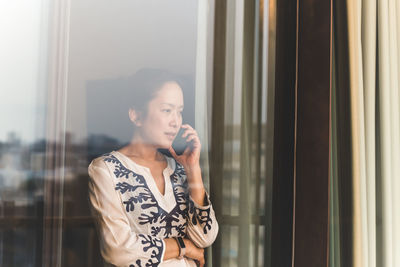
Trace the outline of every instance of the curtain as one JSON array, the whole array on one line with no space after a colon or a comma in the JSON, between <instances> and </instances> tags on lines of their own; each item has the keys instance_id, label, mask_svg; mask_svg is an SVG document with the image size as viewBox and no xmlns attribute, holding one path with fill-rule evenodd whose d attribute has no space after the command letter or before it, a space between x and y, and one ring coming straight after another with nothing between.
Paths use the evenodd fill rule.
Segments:
<instances>
[{"instance_id":1,"label":"curtain","mask_svg":"<svg viewBox=\"0 0 400 267\"><path fill-rule=\"evenodd\" d=\"M334 130L337 126L337 116L335 112L332 112L332 117L331 146L331 150L330 187L330 207L329 205L331 222L330 225L330 251L329 262L330 266L340 266L340 238L339 203L339 191L337 163L338 159L338 152L336 147L338 136L337 132ZM336 81L337 80L333 79L332 83L332 106L335 107L337 106L336 101ZM333 65L333 77L335 77L335 65ZM335 61L332 62L335 64Z\"/></svg>"},{"instance_id":2,"label":"curtain","mask_svg":"<svg viewBox=\"0 0 400 267\"><path fill-rule=\"evenodd\" d=\"M349 120L350 152L351 165L348 169L351 177L332 176L332 214L341 209L346 209L345 204L350 205L351 216L340 218L340 228L331 228L332 241L331 252L334 256L335 264L331 262L331 266L337 266L351 264L351 266L370 267L380 266L385 267L400 266L400 210L396 207L399 203L400 183L400 134L399 130L400 116L399 82L400 24L400 2L395 0L347 0L335 5L335 53L333 61L337 63L335 69L334 84L341 84L342 88L336 87L338 92L334 92L338 101L333 103L333 114L339 114L337 124L333 124L333 135L344 132L338 127L346 125L345 120ZM342 258L333 243L340 235L338 231L351 233L351 239L340 240L341 249L351 246L351 256ZM343 135L337 134L338 139L332 138L333 147L344 150L341 146L345 144ZM346 178L351 178L351 193L346 195L344 186ZM333 162L332 169L338 173L344 165L339 158L337 163ZM348 65L348 74L338 67L346 61ZM347 104L349 113L345 114L337 110ZM332 216L331 222L335 226L335 220L341 215ZM341 202L335 202L335 196L343 197ZM351 222L351 226L346 226L348 218ZM347 23L339 22L340 19L345 19ZM334 186L337 182L343 186ZM348 102L343 98L350 97ZM348 88L348 93L343 92Z\"/></svg>"},{"instance_id":3,"label":"curtain","mask_svg":"<svg viewBox=\"0 0 400 267\"><path fill-rule=\"evenodd\" d=\"M268 175L272 174L272 169L266 169L266 163L271 161L272 150L271 135L273 122L269 120L271 116L272 104L271 90L267 89L271 83L269 79L270 71L267 78L267 66L271 63L267 52L270 44L268 36L269 1L238 1L216 1L214 61L214 80L212 114L213 118L210 155L210 186L213 202L220 228L219 237L213 246L213 266L271 266L266 262L271 258L264 255L264 251L269 251L266 247L270 238L270 215L271 196L266 193L271 191L272 185L268 184L271 179Z\"/></svg>"}]
</instances>

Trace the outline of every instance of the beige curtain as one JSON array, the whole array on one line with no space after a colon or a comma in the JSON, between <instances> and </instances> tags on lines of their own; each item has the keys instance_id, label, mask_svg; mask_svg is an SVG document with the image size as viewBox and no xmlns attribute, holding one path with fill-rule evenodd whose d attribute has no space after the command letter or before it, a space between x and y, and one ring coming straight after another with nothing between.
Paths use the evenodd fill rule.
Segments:
<instances>
[{"instance_id":1,"label":"beige curtain","mask_svg":"<svg viewBox=\"0 0 400 267\"><path fill-rule=\"evenodd\" d=\"M400 48L400 2L396 0L346 0L347 13L348 53L350 94L351 145L352 173L352 266L358 267L393 267L400 266L400 210L398 206L400 202L400 134L399 130L400 118L399 80Z\"/></svg>"}]
</instances>

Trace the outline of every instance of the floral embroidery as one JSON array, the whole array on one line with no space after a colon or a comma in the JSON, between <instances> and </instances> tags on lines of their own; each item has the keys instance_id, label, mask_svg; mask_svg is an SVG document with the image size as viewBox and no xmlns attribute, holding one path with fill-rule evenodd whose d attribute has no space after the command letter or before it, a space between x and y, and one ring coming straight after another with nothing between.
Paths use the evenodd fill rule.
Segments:
<instances>
[{"instance_id":1,"label":"floral embroidery","mask_svg":"<svg viewBox=\"0 0 400 267\"><path fill-rule=\"evenodd\" d=\"M161 261L161 257L163 249L163 243L161 239L152 237L152 236L140 234L137 236L142 240L140 241L143 246L143 251L146 252L150 250L151 250L151 253L150 258L145 265L147 267L157 267ZM131 263L130 267L141 267L142 265L141 259L136 260L136 266L132 264Z\"/></svg>"},{"instance_id":2,"label":"floral embroidery","mask_svg":"<svg viewBox=\"0 0 400 267\"><path fill-rule=\"evenodd\" d=\"M212 220L210 215L211 211L211 207L209 206L205 209L197 208L194 203L189 196L187 181L186 178L183 183L179 183L178 178L185 176L185 172L183 167L181 164L177 163L176 171L177 175L173 178L173 184L175 184L176 188L181 187L185 189L184 193L180 192L175 192L176 199L178 204L178 199L184 201L182 200L186 200L190 203L185 202L189 207L188 209L189 217L194 225L200 224L203 228L204 235L205 234L210 230L211 230ZM207 198L207 202L210 203L208 197Z\"/></svg>"},{"instance_id":3,"label":"floral embroidery","mask_svg":"<svg viewBox=\"0 0 400 267\"><path fill-rule=\"evenodd\" d=\"M189 212L192 216L191 220L193 224L193 225L197 225L198 222L201 226L202 224L204 234L207 234L208 231L211 230L212 220L210 215L211 211L211 208L209 207L205 209L197 208L194 203L193 200L189 200Z\"/></svg>"},{"instance_id":4,"label":"floral embroidery","mask_svg":"<svg viewBox=\"0 0 400 267\"><path fill-rule=\"evenodd\" d=\"M103 155L105 156L104 161L107 162L113 163L115 167L114 173L117 178L126 177L124 178L129 179L129 175L131 174L136 180L137 182L141 184L145 183L145 181L144 177L135 173L124 166L123 165L114 155L108 154Z\"/></svg>"},{"instance_id":5,"label":"floral embroidery","mask_svg":"<svg viewBox=\"0 0 400 267\"><path fill-rule=\"evenodd\" d=\"M136 222L140 225L148 225L148 235L139 234L143 252L147 255L147 262L143 262L143 258L138 260L129 266L135 267L148 266L158 266L162 259L161 258L163 247L162 239L177 236L186 236L187 227L190 220L194 226L198 224L202 227L205 234L211 229L212 220L210 217L211 208L203 209L197 208L194 203L190 198L188 188L185 171L182 165L176 162L176 167L174 172L170 177L174 197L177 205L169 212L160 207L155 197L148 186L145 178L141 175L124 166L120 160L110 153L104 156L104 161L112 164L113 168L113 172L118 181L114 189L119 192L124 206L127 213L134 212ZM123 180L119 179L126 178Z\"/></svg>"},{"instance_id":6,"label":"floral embroidery","mask_svg":"<svg viewBox=\"0 0 400 267\"><path fill-rule=\"evenodd\" d=\"M139 234L138 236L142 239L141 243L143 244L143 251L146 252L150 249L152 250L151 255L149 260L146 264L145 266L154 267L158 266L158 265L161 261L161 257L163 249L163 244L161 239L152 237L148 235ZM157 261L153 262L153 260L154 259Z\"/></svg>"},{"instance_id":7,"label":"floral embroidery","mask_svg":"<svg viewBox=\"0 0 400 267\"><path fill-rule=\"evenodd\" d=\"M140 258L139 260L136 261L136 266L132 264L128 266L131 267L142 267Z\"/></svg>"},{"instance_id":8,"label":"floral embroidery","mask_svg":"<svg viewBox=\"0 0 400 267\"><path fill-rule=\"evenodd\" d=\"M158 205L157 201L147 184L145 178L124 166L114 155L106 154L104 160L105 161L113 164L114 168L113 172L118 179L123 178L127 179L116 184L115 190L119 191L122 197L128 193L127 197L123 197L123 202L126 212L133 212L136 206L140 211L140 216L136 219L140 225L151 225L150 230L151 236L140 235L145 239L142 241L143 247L143 252L147 252L151 247L156 245L156 239L150 239L155 237L162 238L167 238L173 236L185 236L187 225L187 203L185 197L185 190L184 186L173 183L178 180L178 176L184 174L183 168L178 168L171 176L171 180L174 190L174 194L177 205L168 213ZM154 249L150 258L144 266L157 266L161 260L157 262L158 256L161 257L162 249L157 252ZM137 260L134 266L142 266L142 260ZM132 185L130 182L134 182Z\"/></svg>"}]
</instances>

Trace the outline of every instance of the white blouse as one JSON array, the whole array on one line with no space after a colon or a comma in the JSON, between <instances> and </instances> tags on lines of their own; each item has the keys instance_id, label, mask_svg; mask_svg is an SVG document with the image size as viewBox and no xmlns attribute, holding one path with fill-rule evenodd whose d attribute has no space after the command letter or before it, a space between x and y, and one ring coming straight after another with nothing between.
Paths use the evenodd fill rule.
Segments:
<instances>
[{"instance_id":1,"label":"white blouse","mask_svg":"<svg viewBox=\"0 0 400 267\"><path fill-rule=\"evenodd\" d=\"M158 266L162 267L171 266L177 267L196 266L193 260L185 257L181 259L176 258L163 261L165 246L163 239L180 236L189 238L199 247L203 248L211 245L217 236L218 226L212 206L207 193L206 206L200 206L191 199L187 186L186 174L183 167L172 158L165 156L168 164L163 173L165 181L165 192L163 196L158 189L149 169L137 164L120 152L113 151L93 160L89 166L89 197L93 214L96 219L100 237L101 253L106 262L113 265L134 267L145 266Z\"/></svg>"}]
</instances>

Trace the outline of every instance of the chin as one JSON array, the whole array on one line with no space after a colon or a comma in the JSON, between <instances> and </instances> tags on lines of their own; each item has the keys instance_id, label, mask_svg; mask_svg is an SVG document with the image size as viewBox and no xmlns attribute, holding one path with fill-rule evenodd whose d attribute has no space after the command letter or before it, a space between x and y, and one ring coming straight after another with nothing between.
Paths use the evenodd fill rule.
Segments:
<instances>
[{"instance_id":1,"label":"chin","mask_svg":"<svg viewBox=\"0 0 400 267\"><path fill-rule=\"evenodd\" d=\"M158 148L163 149L167 149L167 150L172 146L172 142L165 142L158 144Z\"/></svg>"}]
</instances>

